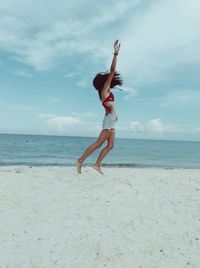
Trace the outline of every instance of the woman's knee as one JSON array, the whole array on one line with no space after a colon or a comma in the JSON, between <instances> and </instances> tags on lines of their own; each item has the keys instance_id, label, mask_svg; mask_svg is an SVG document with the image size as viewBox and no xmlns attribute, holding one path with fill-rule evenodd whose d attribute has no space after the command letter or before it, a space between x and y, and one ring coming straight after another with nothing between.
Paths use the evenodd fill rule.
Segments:
<instances>
[{"instance_id":1,"label":"woman's knee","mask_svg":"<svg viewBox=\"0 0 200 268\"><path fill-rule=\"evenodd\" d=\"M97 142L95 143L94 144L95 148L97 148L101 147L102 143L101 142Z\"/></svg>"},{"instance_id":2,"label":"woman's knee","mask_svg":"<svg viewBox=\"0 0 200 268\"><path fill-rule=\"evenodd\" d=\"M114 144L108 144L107 147L109 151L113 149L114 148Z\"/></svg>"}]
</instances>

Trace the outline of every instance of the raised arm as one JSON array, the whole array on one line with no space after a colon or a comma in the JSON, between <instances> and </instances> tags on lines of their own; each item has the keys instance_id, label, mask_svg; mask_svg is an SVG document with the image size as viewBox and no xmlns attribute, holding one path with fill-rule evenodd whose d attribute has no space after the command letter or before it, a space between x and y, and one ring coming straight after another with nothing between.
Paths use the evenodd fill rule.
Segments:
<instances>
[{"instance_id":1,"label":"raised arm","mask_svg":"<svg viewBox=\"0 0 200 268\"><path fill-rule=\"evenodd\" d=\"M106 81L102 90L102 95L107 94L108 91L110 87L111 82L115 73L117 61L117 56L119 52L120 46L119 40L116 40L114 44L114 54L110 69L110 72L108 77Z\"/></svg>"}]
</instances>

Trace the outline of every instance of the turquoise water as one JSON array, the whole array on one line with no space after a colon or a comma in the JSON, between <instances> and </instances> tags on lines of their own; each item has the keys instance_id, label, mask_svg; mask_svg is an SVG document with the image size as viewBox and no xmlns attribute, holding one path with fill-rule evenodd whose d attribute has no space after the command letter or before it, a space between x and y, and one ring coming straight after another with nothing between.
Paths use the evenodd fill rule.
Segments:
<instances>
[{"instance_id":1,"label":"turquoise water","mask_svg":"<svg viewBox=\"0 0 200 268\"><path fill-rule=\"evenodd\" d=\"M74 166L76 160L91 143L95 142L96 138L86 137L49 136L33 135L0 134L0 165L29 165L33 166L42 165L61 165ZM115 142L115 147L106 157L103 162L105 164L109 166L131 166L146 167L185 168L200 168L200 142L172 141L146 140L124 139L117 138ZM85 165L94 163L102 147L96 151L86 160Z\"/></svg>"}]
</instances>

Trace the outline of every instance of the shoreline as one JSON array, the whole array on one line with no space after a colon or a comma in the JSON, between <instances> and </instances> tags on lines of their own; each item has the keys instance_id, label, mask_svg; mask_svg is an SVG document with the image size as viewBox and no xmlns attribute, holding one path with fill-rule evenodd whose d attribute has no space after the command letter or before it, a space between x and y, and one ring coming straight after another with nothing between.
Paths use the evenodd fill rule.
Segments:
<instances>
[{"instance_id":1,"label":"shoreline","mask_svg":"<svg viewBox=\"0 0 200 268\"><path fill-rule=\"evenodd\" d=\"M174 170L174 169L181 170L179 169L188 170L200 170L200 167L183 167L173 166L175 167L169 166L155 166L135 164L125 164L121 163L123 164L102 164L102 168L106 168L111 169L109 168L120 169L144 169L160 169L169 170L167 169ZM74 168L77 166L74 164L32 164L34 165L28 164L0 164L0 169L3 168L9 168L22 167L33 168L42 167L46 168L50 167L65 168ZM93 163L83 164L83 168L91 168Z\"/></svg>"}]
</instances>

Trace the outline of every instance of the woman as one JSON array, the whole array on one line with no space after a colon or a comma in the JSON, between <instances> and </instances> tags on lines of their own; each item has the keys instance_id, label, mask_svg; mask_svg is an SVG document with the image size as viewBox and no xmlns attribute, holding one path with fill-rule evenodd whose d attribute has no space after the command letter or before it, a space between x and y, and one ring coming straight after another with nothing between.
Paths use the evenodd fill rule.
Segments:
<instances>
[{"instance_id":1,"label":"woman","mask_svg":"<svg viewBox=\"0 0 200 268\"><path fill-rule=\"evenodd\" d=\"M110 72L104 73L98 73L94 79L93 84L95 88L98 92L100 100L101 100L104 107L106 113L103 120L103 128L98 138L95 143L89 146L82 155L77 161L76 164L77 172L81 174L81 168L84 161L88 156L98 148L107 140L107 146L101 151L99 156L96 162L93 166L99 173L103 174L101 167L101 163L103 159L110 150L113 149L115 136L115 127L117 120L117 115L116 110L114 106L114 95L110 92L110 88L112 88L118 85L122 85L122 81L119 75L116 71L117 55L119 54L120 44L117 39L114 44L114 54L110 70Z\"/></svg>"}]
</instances>

